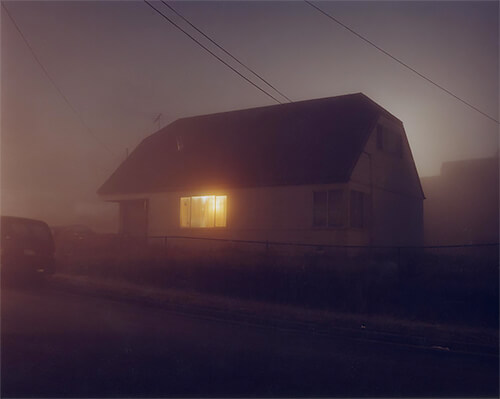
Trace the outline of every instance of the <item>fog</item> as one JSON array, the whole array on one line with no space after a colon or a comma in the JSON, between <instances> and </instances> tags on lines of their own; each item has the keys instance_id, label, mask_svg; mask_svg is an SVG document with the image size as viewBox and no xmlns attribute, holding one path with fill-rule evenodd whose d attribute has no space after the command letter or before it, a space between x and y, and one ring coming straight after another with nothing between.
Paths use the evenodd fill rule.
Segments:
<instances>
[{"instance_id":1,"label":"fog","mask_svg":"<svg viewBox=\"0 0 500 399\"><path fill-rule=\"evenodd\" d=\"M104 203L96 195L97 189L140 142L159 127L155 119L161 112L161 126L181 117L274 104L272 100L214 59L142 2L3 2L12 18L1 8L1 214L40 218L52 225L85 224L99 231L117 231L118 205ZM440 175L443 162L493 157L498 152L498 124L406 69L302 2L176 2L171 5L294 101L357 92L364 93L403 121L420 177ZM498 2L322 2L321 7L384 49L498 121ZM14 20L44 68L37 62L14 24ZM426 195L429 202L437 195L431 189ZM498 221L498 212L490 216Z\"/></svg>"}]
</instances>

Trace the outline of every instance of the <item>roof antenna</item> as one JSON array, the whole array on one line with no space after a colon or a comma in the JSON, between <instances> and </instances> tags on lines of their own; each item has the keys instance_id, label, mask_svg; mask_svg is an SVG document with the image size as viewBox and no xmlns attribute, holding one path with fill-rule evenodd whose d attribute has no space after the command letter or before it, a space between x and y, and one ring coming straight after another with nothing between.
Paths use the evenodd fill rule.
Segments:
<instances>
[{"instance_id":1,"label":"roof antenna","mask_svg":"<svg viewBox=\"0 0 500 399\"><path fill-rule=\"evenodd\" d=\"M161 126L161 121L162 113L159 113L157 117L154 119L154 123L158 122L158 130L160 130Z\"/></svg>"}]
</instances>

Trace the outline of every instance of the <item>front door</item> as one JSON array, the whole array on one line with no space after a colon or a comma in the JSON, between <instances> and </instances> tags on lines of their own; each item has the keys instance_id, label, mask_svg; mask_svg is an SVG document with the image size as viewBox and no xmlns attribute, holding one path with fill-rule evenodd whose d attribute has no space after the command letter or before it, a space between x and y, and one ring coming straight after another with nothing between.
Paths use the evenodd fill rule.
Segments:
<instances>
[{"instance_id":1,"label":"front door","mask_svg":"<svg viewBox=\"0 0 500 399\"><path fill-rule=\"evenodd\" d=\"M146 236L148 227L148 199L141 199L139 200L129 200L120 202L120 233L129 236Z\"/></svg>"}]
</instances>

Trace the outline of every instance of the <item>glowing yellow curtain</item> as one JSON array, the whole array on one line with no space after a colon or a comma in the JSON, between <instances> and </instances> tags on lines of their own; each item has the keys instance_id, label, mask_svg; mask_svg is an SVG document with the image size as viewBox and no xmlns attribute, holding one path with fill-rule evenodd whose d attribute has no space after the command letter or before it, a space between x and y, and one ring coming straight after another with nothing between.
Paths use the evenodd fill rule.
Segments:
<instances>
[{"instance_id":1,"label":"glowing yellow curtain","mask_svg":"<svg viewBox=\"0 0 500 399\"><path fill-rule=\"evenodd\" d=\"M225 227L226 225L226 213L227 196L217 196L216 199L216 213L215 226L218 227Z\"/></svg>"},{"instance_id":2,"label":"glowing yellow curtain","mask_svg":"<svg viewBox=\"0 0 500 399\"><path fill-rule=\"evenodd\" d=\"M182 197L180 199L180 226L183 227L206 228L213 227L225 227L227 222L227 196L204 196Z\"/></svg>"},{"instance_id":3,"label":"glowing yellow curtain","mask_svg":"<svg viewBox=\"0 0 500 399\"><path fill-rule=\"evenodd\" d=\"M181 197L180 200L180 226L183 227L190 227L190 197Z\"/></svg>"},{"instance_id":4,"label":"glowing yellow curtain","mask_svg":"<svg viewBox=\"0 0 500 399\"><path fill-rule=\"evenodd\" d=\"M191 197L191 227L214 227L215 211L215 196L199 196L195 197Z\"/></svg>"}]
</instances>

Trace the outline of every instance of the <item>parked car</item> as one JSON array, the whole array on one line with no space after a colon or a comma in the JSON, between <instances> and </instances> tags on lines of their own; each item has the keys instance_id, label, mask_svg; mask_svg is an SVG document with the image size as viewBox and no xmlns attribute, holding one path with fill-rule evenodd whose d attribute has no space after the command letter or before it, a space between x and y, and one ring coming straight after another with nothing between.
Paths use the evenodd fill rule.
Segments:
<instances>
[{"instance_id":1,"label":"parked car","mask_svg":"<svg viewBox=\"0 0 500 399\"><path fill-rule=\"evenodd\" d=\"M54 255L54 243L51 231L49 227L45 222L32 219L8 216L0 216L0 246L1 252L0 257L1 275L2 281L7 282L15 281L20 283L27 282L40 282L47 276L53 273L55 264Z\"/></svg>"},{"instance_id":2,"label":"parked car","mask_svg":"<svg viewBox=\"0 0 500 399\"><path fill-rule=\"evenodd\" d=\"M52 227L52 231L54 239L55 240L75 241L88 240L94 238L96 234L92 229L84 225L70 225L66 226L58 226Z\"/></svg>"}]
</instances>

